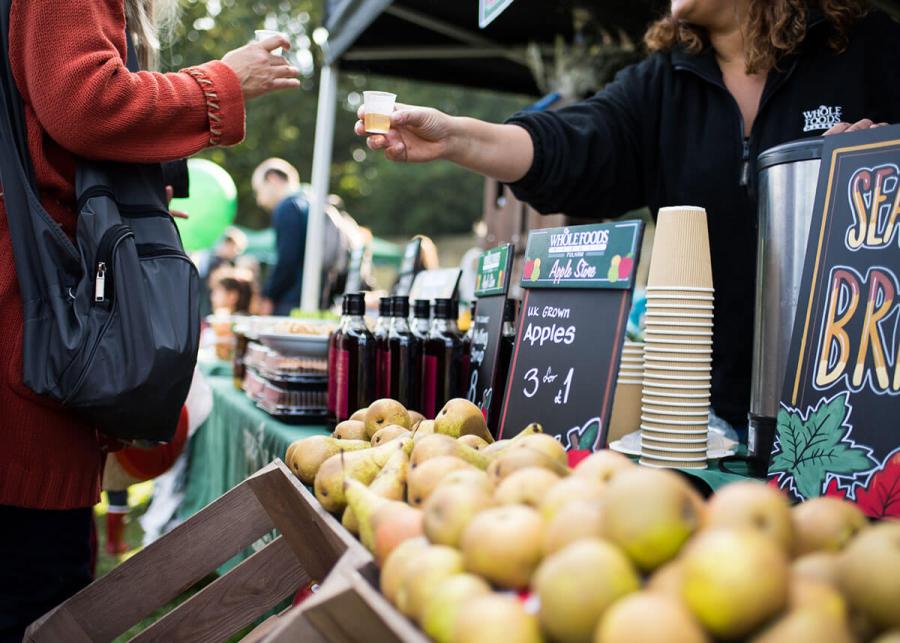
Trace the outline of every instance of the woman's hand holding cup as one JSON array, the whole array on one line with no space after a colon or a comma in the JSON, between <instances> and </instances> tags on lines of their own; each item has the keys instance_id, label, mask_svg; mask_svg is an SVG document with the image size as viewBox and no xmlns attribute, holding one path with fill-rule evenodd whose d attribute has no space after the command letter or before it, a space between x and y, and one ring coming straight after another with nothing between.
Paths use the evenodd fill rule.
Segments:
<instances>
[{"instance_id":1,"label":"woman's hand holding cup","mask_svg":"<svg viewBox=\"0 0 900 643\"><path fill-rule=\"evenodd\" d=\"M222 58L222 62L231 67L239 79L245 100L254 98L279 90L300 88L299 70L289 64L285 57L271 53L281 48L285 50L290 49L290 43L286 36L279 34L266 38L259 42L252 42L228 53Z\"/></svg>"}]
</instances>

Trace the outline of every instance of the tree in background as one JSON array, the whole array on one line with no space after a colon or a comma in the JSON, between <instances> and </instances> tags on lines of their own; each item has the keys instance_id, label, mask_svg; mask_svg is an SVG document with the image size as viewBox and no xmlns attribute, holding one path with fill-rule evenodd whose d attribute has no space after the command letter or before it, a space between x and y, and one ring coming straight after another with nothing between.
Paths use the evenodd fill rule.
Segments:
<instances>
[{"instance_id":1,"label":"tree in background","mask_svg":"<svg viewBox=\"0 0 900 643\"><path fill-rule=\"evenodd\" d=\"M482 214L483 179L449 164L399 165L385 161L380 154L373 154L352 131L363 89L372 88L395 92L403 103L431 105L448 112L499 121L528 104L528 98L390 78L344 74L339 85L331 190L343 196L349 212L363 225L369 226L379 236L408 236L415 233L434 235L468 232ZM169 69L177 69L218 57L252 39L254 30L264 28L286 32L295 46L291 61L304 73L302 90L274 94L251 102L247 114L247 139L236 148L208 150L201 155L225 167L237 183L239 193L238 224L259 229L268 225L268 216L257 208L250 185L250 174L259 162L271 156L280 156L297 166L304 181L310 179L318 93L313 34L322 21L322 0L308 0L240 2L236 0L184 0L182 19L170 46L163 54L163 64Z\"/></svg>"}]
</instances>

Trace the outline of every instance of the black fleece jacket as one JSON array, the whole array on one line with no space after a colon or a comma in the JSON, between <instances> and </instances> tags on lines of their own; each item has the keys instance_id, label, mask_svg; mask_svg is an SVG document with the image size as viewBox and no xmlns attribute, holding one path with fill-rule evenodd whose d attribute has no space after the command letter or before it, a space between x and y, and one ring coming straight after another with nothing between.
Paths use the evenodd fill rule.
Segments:
<instances>
[{"instance_id":1,"label":"black fleece jacket","mask_svg":"<svg viewBox=\"0 0 900 643\"><path fill-rule=\"evenodd\" d=\"M719 415L733 424L746 425L750 394L757 231L756 158L763 150L792 140L819 135L838 121L854 122L863 118L892 123L900 122L900 26L882 13L873 12L853 26L847 50L836 54L828 45L831 26L818 16L812 16L801 50L785 59L768 76L750 138L745 140L741 111L725 85L713 52L709 49L696 56L679 50L655 54L618 74L616 79L591 99L554 112L524 112L509 119L529 131L535 147L534 163L524 178L511 186L517 197L544 213L559 212L581 217L609 218L647 205L655 215L660 206L695 205L707 209L716 300L714 331L712 405Z\"/></svg>"}]
</instances>

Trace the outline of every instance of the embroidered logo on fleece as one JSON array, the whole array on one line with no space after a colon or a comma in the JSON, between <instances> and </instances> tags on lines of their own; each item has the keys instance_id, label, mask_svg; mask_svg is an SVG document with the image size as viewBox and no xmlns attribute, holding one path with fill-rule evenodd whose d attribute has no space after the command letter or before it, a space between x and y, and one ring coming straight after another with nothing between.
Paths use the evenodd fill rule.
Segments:
<instances>
[{"instance_id":1,"label":"embroidered logo on fleece","mask_svg":"<svg viewBox=\"0 0 900 643\"><path fill-rule=\"evenodd\" d=\"M804 132L823 130L827 130L842 121L843 106L831 106L821 105L816 109L802 112L805 120Z\"/></svg>"}]
</instances>

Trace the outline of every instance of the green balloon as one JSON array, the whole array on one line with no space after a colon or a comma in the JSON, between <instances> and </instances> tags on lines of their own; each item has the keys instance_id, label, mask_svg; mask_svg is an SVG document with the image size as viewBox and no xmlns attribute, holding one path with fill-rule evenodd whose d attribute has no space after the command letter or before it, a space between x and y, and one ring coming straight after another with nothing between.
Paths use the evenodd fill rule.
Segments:
<instances>
[{"instance_id":1,"label":"green balloon","mask_svg":"<svg viewBox=\"0 0 900 643\"><path fill-rule=\"evenodd\" d=\"M176 223L179 229L185 250L189 252L212 247L221 236L224 231L234 220L237 209L237 189L235 183L225 169L213 162L205 159L188 159L188 171L190 183L190 194L188 198L171 200L170 209L179 211L189 215L188 219L175 218Z\"/></svg>"}]
</instances>

